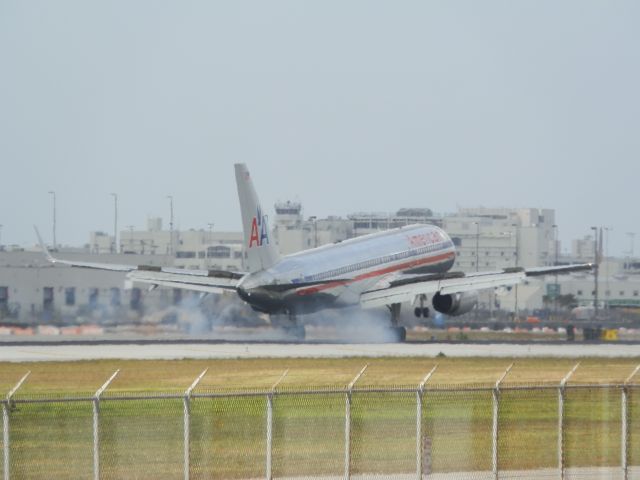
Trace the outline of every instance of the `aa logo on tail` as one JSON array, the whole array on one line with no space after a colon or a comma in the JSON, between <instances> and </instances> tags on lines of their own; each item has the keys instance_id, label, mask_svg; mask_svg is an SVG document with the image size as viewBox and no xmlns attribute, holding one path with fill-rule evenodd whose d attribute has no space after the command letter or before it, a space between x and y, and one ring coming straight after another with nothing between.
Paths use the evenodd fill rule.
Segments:
<instances>
[{"instance_id":1,"label":"aa logo on tail","mask_svg":"<svg viewBox=\"0 0 640 480\"><path fill-rule=\"evenodd\" d=\"M262 215L260 205L257 208L257 215L253 217L252 221L251 232L249 243L249 248L253 247L255 241L255 246L259 247L265 244L269 244L268 230L267 221L267 215Z\"/></svg>"}]
</instances>

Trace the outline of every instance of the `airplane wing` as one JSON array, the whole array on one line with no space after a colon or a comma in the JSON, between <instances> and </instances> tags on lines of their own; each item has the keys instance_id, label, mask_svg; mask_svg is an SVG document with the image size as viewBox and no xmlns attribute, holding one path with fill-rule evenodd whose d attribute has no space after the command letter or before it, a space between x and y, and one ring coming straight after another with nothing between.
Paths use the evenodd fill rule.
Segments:
<instances>
[{"instance_id":1,"label":"airplane wing","mask_svg":"<svg viewBox=\"0 0 640 480\"><path fill-rule=\"evenodd\" d=\"M528 277L540 276L552 274L564 274L579 271L587 271L593 269L593 263L562 266L525 268L510 268L499 271L467 273L458 272L422 275L400 274L394 277L382 279L373 289L363 292L360 298L360 303L363 308L372 308L396 303L411 302L419 295L439 293L445 295L499 287L516 285Z\"/></svg>"},{"instance_id":2,"label":"airplane wing","mask_svg":"<svg viewBox=\"0 0 640 480\"><path fill-rule=\"evenodd\" d=\"M239 281L244 275L243 273L214 270L186 270L156 267L152 268L141 266L127 274L127 279L135 283L149 284L153 287L159 286L197 291L208 293L221 293L225 291L235 291Z\"/></svg>"},{"instance_id":3,"label":"airplane wing","mask_svg":"<svg viewBox=\"0 0 640 480\"><path fill-rule=\"evenodd\" d=\"M126 277L130 282L148 284L153 288L160 286L198 291L208 293L220 293L226 290L235 290L239 280L245 276L245 272L233 272L221 270L185 270L176 268L142 265L137 266L105 263L88 262L64 260L53 257L44 244L37 229L36 230L40 245L48 261L53 264L67 265L73 267L122 272L127 273Z\"/></svg>"}]
</instances>

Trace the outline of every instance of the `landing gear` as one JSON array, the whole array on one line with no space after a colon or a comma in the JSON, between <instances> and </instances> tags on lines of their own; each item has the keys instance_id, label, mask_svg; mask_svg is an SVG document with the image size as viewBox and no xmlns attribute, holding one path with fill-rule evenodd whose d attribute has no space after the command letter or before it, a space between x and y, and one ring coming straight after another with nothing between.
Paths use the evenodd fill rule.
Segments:
<instances>
[{"instance_id":1,"label":"landing gear","mask_svg":"<svg viewBox=\"0 0 640 480\"><path fill-rule=\"evenodd\" d=\"M416 317L420 318L421 317L428 318L430 312L428 307L425 307L425 302L427 299L426 295L422 294L419 298L420 305L414 309L414 313Z\"/></svg>"},{"instance_id":2,"label":"landing gear","mask_svg":"<svg viewBox=\"0 0 640 480\"><path fill-rule=\"evenodd\" d=\"M401 307L401 303L396 303L388 305L391 315L390 322L391 320L391 325L389 328L389 332L391 336L391 342L404 342L406 339L406 331L405 327L398 326L400 314Z\"/></svg>"},{"instance_id":3,"label":"landing gear","mask_svg":"<svg viewBox=\"0 0 640 480\"><path fill-rule=\"evenodd\" d=\"M406 340L406 328L404 327L389 327L389 332L391 336L391 342L394 343L398 343L405 342Z\"/></svg>"},{"instance_id":4,"label":"landing gear","mask_svg":"<svg viewBox=\"0 0 640 480\"><path fill-rule=\"evenodd\" d=\"M270 318L272 326L283 333L289 338L291 338L297 341L303 341L305 338L305 329L303 325L299 325L295 314L291 312L288 312L284 315L271 315Z\"/></svg>"},{"instance_id":5,"label":"landing gear","mask_svg":"<svg viewBox=\"0 0 640 480\"><path fill-rule=\"evenodd\" d=\"M294 326L289 326L283 327L283 331L287 336L299 341L303 341L305 338L305 330L304 326L300 325L296 325Z\"/></svg>"}]
</instances>

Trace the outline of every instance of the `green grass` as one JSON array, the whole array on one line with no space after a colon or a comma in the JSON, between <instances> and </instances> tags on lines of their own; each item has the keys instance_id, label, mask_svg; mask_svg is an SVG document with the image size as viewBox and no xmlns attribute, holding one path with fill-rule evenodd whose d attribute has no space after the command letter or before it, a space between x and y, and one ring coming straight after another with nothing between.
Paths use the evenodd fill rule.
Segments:
<instances>
[{"instance_id":1,"label":"green grass","mask_svg":"<svg viewBox=\"0 0 640 480\"><path fill-rule=\"evenodd\" d=\"M269 389L286 368L290 369L273 401L273 476L341 475L344 468L345 393L299 395L294 391L314 387L345 386L367 362L369 366L351 398L351 468L353 473L410 473L415 471L416 394L412 392L372 393L367 388L394 385L416 386L437 361L439 366L423 397L422 431L431 452L426 469L435 472L491 470L492 395L490 391L448 391L444 385L462 388L477 385L491 386L512 361L503 359L431 359L408 358L360 359L125 361L68 362L16 364L0 363L0 385L6 393L28 369L33 372L15 399L62 397L92 393L119 367L121 372L100 402L101 478L178 478L182 476L183 442L183 399L116 400L122 396L166 392L181 394L204 368L210 369L195 393ZM222 398L193 398L191 406L191 473L193 478L256 478L265 475L267 399L265 395ZM86 478L92 476L92 402L40 404L16 403L11 412L11 467L14 478ZM503 390L500 395L499 467L505 471L557 467L558 389L541 390ZM565 449L567 466L620 466L621 391L617 389L567 389L565 408ZM504 386L526 383L556 385L577 360L518 359ZM624 381L639 359L584 359L572 380L578 383L614 383ZM640 466L640 388L630 389L630 463Z\"/></svg>"},{"instance_id":2,"label":"green grass","mask_svg":"<svg viewBox=\"0 0 640 480\"><path fill-rule=\"evenodd\" d=\"M116 360L62 362L39 362L17 363L0 362L0 392L5 395L28 370L31 375L20 390L19 395L93 393L119 368L120 373L109 388L109 392L183 392L204 369L209 368L199 387L199 391L220 390L264 389L272 386L288 368L289 372L280 385L284 388L303 388L307 386L346 386L366 363L370 365L357 385L368 386L417 385L436 363L438 367L429 384L437 385L494 384L508 365L514 361L510 359L488 358L350 358L346 359L267 359L150 361ZM622 382L640 362L640 354L638 358L530 359L518 359L505 381L506 384L529 383L558 383L578 360L582 363L570 381L577 383L611 383ZM635 380L640 381L640 373Z\"/></svg>"}]
</instances>

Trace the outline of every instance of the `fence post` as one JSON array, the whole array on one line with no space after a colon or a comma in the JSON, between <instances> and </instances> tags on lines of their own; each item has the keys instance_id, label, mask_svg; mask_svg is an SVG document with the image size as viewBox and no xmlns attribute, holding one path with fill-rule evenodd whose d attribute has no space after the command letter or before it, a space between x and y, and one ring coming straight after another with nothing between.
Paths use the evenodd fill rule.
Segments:
<instances>
[{"instance_id":1,"label":"fence post","mask_svg":"<svg viewBox=\"0 0 640 480\"><path fill-rule=\"evenodd\" d=\"M495 386L492 392L493 421L492 422L492 469L495 480L498 480L499 462L498 453L499 443L498 445L499 437L499 401L500 393L499 391L500 385L512 368L515 363L511 363L507 368L502 375L496 382Z\"/></svg>"},{"instance_id":2,"label":"fence post","mask_svg":"<svg viewBox=\"0 0 640 480\"><path fill-rule=\"evenodd\" d=\"M208 368L199 375L185 392L183 399L183 417L184 439L183 443L184 451L184 462L183 467L184 479L188 480L190 475L190 401L192 392L207 372Z\"/></svg>"},{"instance_id":3,"label":"fence post","mask_svg":"<svg viewBox=\"0 0 640 480\"><path fill-rule=\"evenodd\" d=\"M348 385L346 391L345 402L345 469L344 474L345 480L349 480L351 474L350 470L351 456L351 399L353 388L358 380L364 373L369 364L366 364Z\"/></svg>"},{"instance_id":4,"label":"fence post","mask_svg":"<svg viewBox=\"0 0 640 480\"><path fill-rule=\"evenodd\" d=\"M636 374L640 369L640 365L638 365L625 381L622 387L622 397L621 420L622 424L621 429L621 462L623 473L623 479L628 480L629 444L628 446L629 436L629 423L628 400L628 385Z\"/></svg>"},{"instance_id":5,"label":"fence post","mask_svg":"<svg viewBox=\"0 0 640 480\"><path fill-rule=\"evenodd\" d=\"M621 421L622 422L621 429L621 464L623 472L623 479L628 480L628 389L627 385L623 385L622 388Z\"/></svg>"},{"instance_id":6,"label":"fence post","mask_svg":"<svg viewBox=\"0 0 640 480\"><path fill-rule=\"evenodd\" d=\"M4 480L10 480L10 437L9 414L11 406L11 400L13 396L26 380L32 371L28 371L20 380L9 392L6 397L6 399L2 406L3 412L3 442Z\"/></svg>"},{"instance_id":7,"label":"fence post","mask_svg":"<svg viewBox=\"0 0 640 480\"><path fill-rule=\"evenodd\" d=\"M2 404L3 428L3 466L4 464L3 479L5 480L9 480L10 471L9 464L10 459L9 452L10 445L9 432L9 414L8 416L9 403L5 400Z\"/></svg>"},{"instance_id":8,"label":"fence post","mask_svg":"<svg viewBox=\"0 0 640 480\"><path fill-rule=\"evenodd\" d=\"M272 465L273 443L273 398L277 387L289 372L288 368L272 386L270 391L267 395L267 414L266 437L266 480L272 480Z\"/></svg>"},{"instance_id":9,"label":"fence post","mask_svg":"<svg viewBox=\"0 0 640 480\"><path fill-rule=\"evenodd\" d=\"M422 480L423 470L422 439L422 417L423 403L424 387L435 371L438 366L437 363L423 379L421 383L420 383L416 392L416 474L418 480Z\"/></svg>"},{"instance_id":10,"label":"fence post","mask_svg":"<svg viewBox=\"0 0 640 480\"><path fill-rule=\"evenodd\" d=\"M561 480L564 480L565 472L564 443L564 406L565 386L571 376L581 363L579 361L561 381L558 388L558 466Z\"/></svg>"},{"instance_id":11,"label":"fence post","mask_svg":"<svg viewBox=\"0 0 640 480\"><path fill-rule=\"evenodd\" d=\"M92 401L93 409L93 464L94 480L98 480L100 475L99 458L99 449L100 445L99 438L99 404L101 396L120 371L118 368L111 376L95 393Z\"/></svg>"}]
</instances>

